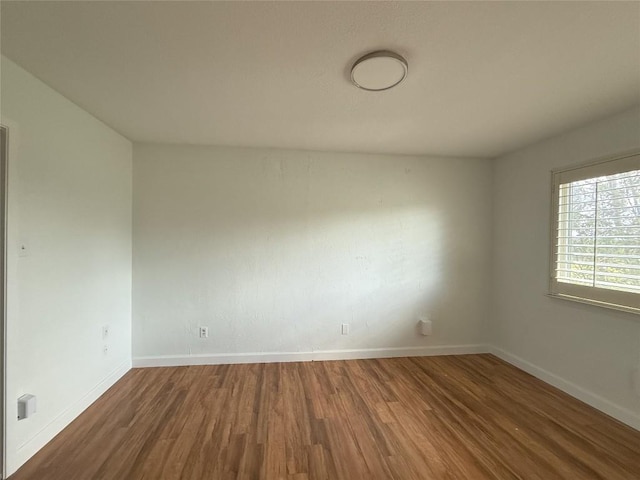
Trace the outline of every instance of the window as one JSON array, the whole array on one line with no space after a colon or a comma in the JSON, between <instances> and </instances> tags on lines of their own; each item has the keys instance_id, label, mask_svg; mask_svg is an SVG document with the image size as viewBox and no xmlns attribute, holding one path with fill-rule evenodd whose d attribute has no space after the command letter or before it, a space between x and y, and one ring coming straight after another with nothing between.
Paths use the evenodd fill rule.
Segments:
<instances>
[{"instance_id":1,"label":"window","mask_svg":"<svg viewBox=\"0 0 640 480\"><path fill-rule=\"evenodd\" d=\"M553 214L551 270L551 295L640 313L640 153L634 153L584 166L553 172Z\"/></svg>"}]
</instances>

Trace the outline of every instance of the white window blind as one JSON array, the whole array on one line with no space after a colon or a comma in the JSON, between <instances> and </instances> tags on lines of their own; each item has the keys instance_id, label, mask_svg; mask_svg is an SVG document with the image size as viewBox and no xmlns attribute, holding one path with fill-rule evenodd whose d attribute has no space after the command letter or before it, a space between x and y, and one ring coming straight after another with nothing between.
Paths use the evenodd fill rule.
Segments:
<instances>
[{"instance_id":1,"label":"white window blind","mask_svg":"<svg viewBox=\"0 0 640 480\"><path fill-rule=\"evenodd\" d=\"M640 308L640 155L632 155L616 161L609 161L561 172L554 173L554 198L555 234L553 239L552 294L566 295L582 299L635 309Z\"/></svg>"}]
</instances>

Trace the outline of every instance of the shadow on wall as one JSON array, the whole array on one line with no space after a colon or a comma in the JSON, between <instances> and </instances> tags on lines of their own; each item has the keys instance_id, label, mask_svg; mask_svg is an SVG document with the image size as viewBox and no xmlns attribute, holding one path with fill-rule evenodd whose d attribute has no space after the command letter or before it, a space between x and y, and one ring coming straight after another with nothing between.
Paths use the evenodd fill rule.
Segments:
<instances>
[{"instance_id":1,"label":"shadow on wall","mask_svg":"<svg viewBox=\"0 0 640 480\"><path fill-rule=\"evenodd\" d=\"M484 213L484 192L481 187L466 188L457 172L470 162L452 160L432 161L411 157L387 157L237 149L166 147L142 147L135 155L134 194L134 344L137 356L167 354L304 351L355 348L370 348L425 345L425 339L416 334L415 323L421 313L461 312L451 301L447 288L472 282L461 270L487 255L483 228L474 228ZM212 336L201 341L195 334L199 325L209 325ZM341 323L350 323L350 334L344 337L340 332ZM464 293L457 301L469 306ZM459 328L451 324L450 333Z\"/></svg>"}]
</instances>

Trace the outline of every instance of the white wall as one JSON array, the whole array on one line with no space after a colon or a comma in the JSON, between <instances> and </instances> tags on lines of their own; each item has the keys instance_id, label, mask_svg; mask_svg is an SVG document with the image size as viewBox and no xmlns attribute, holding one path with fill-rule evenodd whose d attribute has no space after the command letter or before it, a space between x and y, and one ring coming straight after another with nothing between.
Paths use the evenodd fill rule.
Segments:
<instances>
[{"instance_id":1,"label":"white wall","mask_svg":"<svg viewBox=\"0 0 640 480\"><path fill-rule=\"evenodd\" d=\"M378 356L390 354L470 351L488 341L505 358L636 426L640 425L640 402L631 387L631 372L640 362L640 320L632 315L545 297L548 276L550 169L640 147L640 110L636 109L489 162L485 160L136 144L134 153L133 286L133 354L138 365ZM132 144L3 57L2 62L2 123L10 127L8 353L8 472L12 472L131 367L131 176ZM37 394L39 411L32 419L15 421L15 400L23 393ZM420 337L415 328L417 317L427 312L434 320L434 336ZM197 338L197 326L209 326L209 339ZM340 335L340 323L351 325L349 336ZM103 342L101 328L110 325L110 338ZM21 243L28 247L28 256L17 256Z\"/></svg>"},{"instance_id":2,"label":"white wall","mask_svg":"<svg viewBox=\"0 0 640 480\"><path fill-rule=\"evenodd\" d=\"M406 353L428 353L423 347L484 344L483 329L489 306L491 163L485 160L325 153L295 151L135 144L134 151L134 309L133 334L134 366L202 362L325 358L393 354L399 349ZM432 313L435 333L429 339L418 335L415 327L419 314ZM209 326L209 339L198 338L197 326ZM341 323L350 323L351 334L341 336ZM457 351L449 348L429 352Z\"/></svg>"},{"instance_id":3,"label":"white wall","mask_svg":"<svg viewBox=\"0 0 640 480\"><path fill-rule=\"evenodd\" d=\"M1 122L9 127L8 323L7 378L7 473L13 472L131 366L131 143L2 56L1 70ZM36 394L39 410L32 418L16 421L17 398L24 393ZM112 327L108 341L102 341L102 325ZM18 249L21 242L28 246L28 256L18 257ZM109 354L103 355L103 342L109 345Z\"/></svg>"},{"instance_id":4,"label":"white wall","mask_svg":"<svg viewBox=\"0 0 640 480\"><path fill-rule=\"evenodd\" d=\"M640 429L640 397L634 394L631 381L632 371L640 365L640 316L546 297L549 276L550 170L633 149L640 148L640 110L634 109L624 113L547 140L496 160L494 172L494 193L493 290L491 334L493 344L502 350L501 354L522 367Z\"/></svg>"}]
</instances>

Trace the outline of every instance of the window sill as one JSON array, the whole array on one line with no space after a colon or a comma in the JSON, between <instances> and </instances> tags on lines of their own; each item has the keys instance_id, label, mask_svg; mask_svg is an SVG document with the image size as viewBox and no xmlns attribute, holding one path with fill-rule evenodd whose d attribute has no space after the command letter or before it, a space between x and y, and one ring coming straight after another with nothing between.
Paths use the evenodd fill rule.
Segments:
<instances>
[{"instance_id":1,"label":"window sill","mask_svg":"<svg viewBox=\"0 0 640 480\"><path fill-rule=\"evenodd\" d=\"M568 295L560 294L555 294L549 293L545 295L550 298L565 300L609 309L614 310L640 315L640 308L636 308L627 306L598 301L585 298Z\"/></svg>"}]
</instances>

